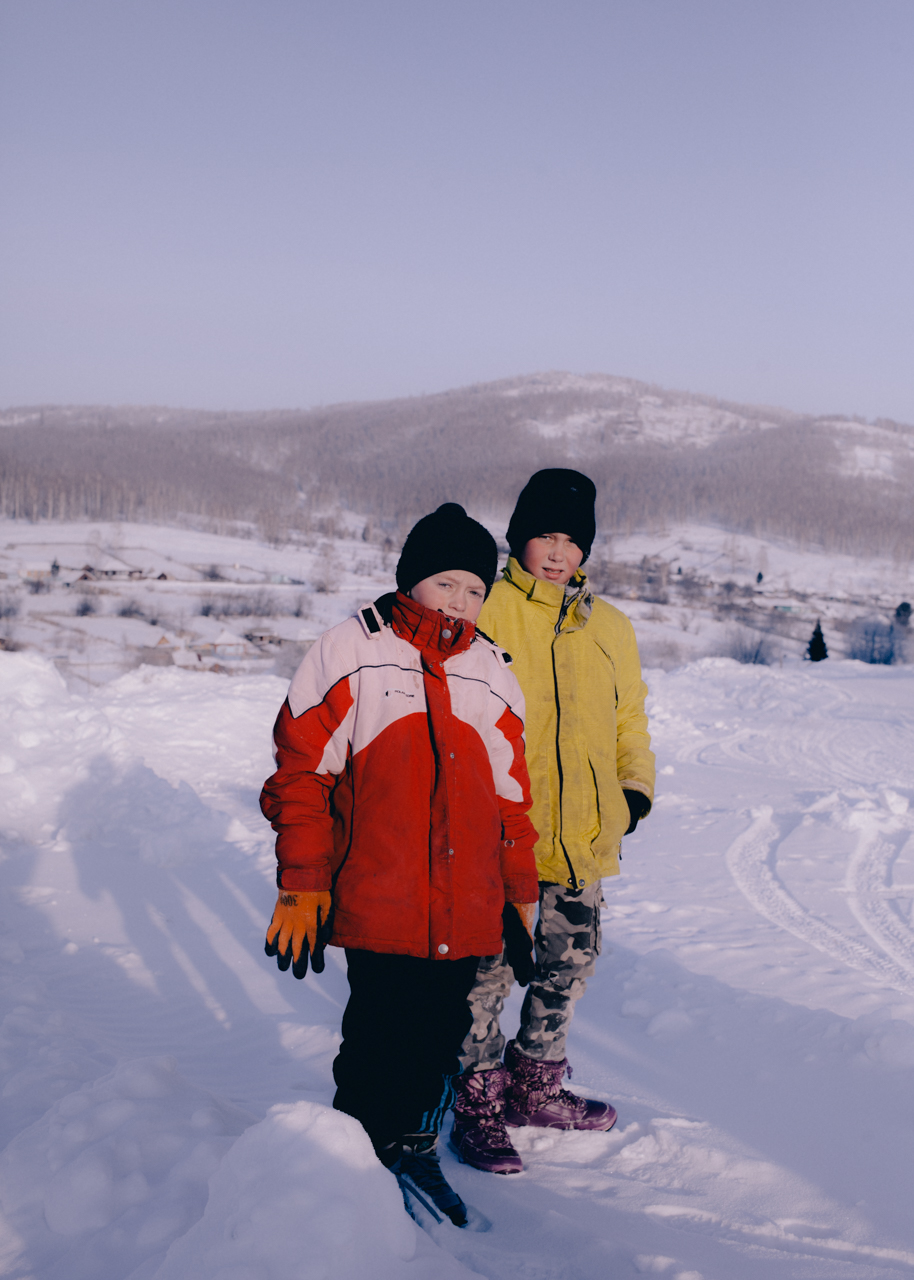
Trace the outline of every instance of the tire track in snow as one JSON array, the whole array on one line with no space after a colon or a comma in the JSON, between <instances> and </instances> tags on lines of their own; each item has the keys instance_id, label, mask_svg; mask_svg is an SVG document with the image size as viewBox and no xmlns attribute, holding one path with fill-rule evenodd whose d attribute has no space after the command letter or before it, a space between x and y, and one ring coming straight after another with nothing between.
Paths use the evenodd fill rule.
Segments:
<instances>
[{"instance_id":1,"label":"tire track in snow","mask_svg":"<svg viewBox=\"0 0 914 1280\"><path fill-rule=\"evenodd\" d=\"M754 811L753 824L731 844L726 854L727 866L736 884L755 910L772 922L832 958L906 994L914 994L914 971L906 965L914 963L910 951L905 951L905 962L901 965L893 958L879 954L863 942L849 937L833 926L808 912L786 889L774 873L769 861L771 850L779 839L780 833L774 821L772 807L766 806Z\"/></svg>"}]
</instances>

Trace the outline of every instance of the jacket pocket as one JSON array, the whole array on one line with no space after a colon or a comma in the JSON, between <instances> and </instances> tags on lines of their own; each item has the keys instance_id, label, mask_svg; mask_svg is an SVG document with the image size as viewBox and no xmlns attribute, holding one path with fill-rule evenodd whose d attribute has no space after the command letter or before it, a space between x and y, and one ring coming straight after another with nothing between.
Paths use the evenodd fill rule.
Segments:
<instances>
[{"instance_id":1,"label":"jacket pocket","mask_svg":"<svg viewBox=\"0 0 914 1280\"><path fill-rule=\"evenodd\" d=\"M614 773L610 775L607 769L600 769L591 759L590 764L595 791L597 816L596 829L591 839L591 846L596 856L616 849L630 821L628 806L621 786Z\"/></svg>"}]
</instances>

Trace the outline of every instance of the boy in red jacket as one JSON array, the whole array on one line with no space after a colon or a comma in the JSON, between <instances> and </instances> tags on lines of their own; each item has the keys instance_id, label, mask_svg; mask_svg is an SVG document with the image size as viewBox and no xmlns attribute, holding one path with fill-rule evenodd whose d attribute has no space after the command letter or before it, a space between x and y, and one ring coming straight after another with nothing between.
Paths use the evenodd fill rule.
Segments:
<instances>
[{"instance_id":1,"label":"boy in red jacket","mask_svg":"<svg viewBox=\"0 0 914 1280\"><path fill-rule=\"evenodd\" d=\"M494 581L498 556L492 536L456 504L446 504L417 523L407 539L397 569L397 590L322 635L297 670L273 731L277 770L264 786L260 805L276 831L279 896L267 936L268 950L302 977L324 922L333 920L329 943L346 948L351 995L342 1020L343 1041L333 1067L337 1090L333 1105L361 1121L382 1161L405 1185L426 1194L458 1226L466 1225L466 1207L442 1176L435 1148L464 1037L472 1022L466 998L475 980L478 958L502 951L502 909L512 902L530 930L538 888L523 741L524 700L505 653L475 630L476 618Z\"/></svg>"}]
</instances>

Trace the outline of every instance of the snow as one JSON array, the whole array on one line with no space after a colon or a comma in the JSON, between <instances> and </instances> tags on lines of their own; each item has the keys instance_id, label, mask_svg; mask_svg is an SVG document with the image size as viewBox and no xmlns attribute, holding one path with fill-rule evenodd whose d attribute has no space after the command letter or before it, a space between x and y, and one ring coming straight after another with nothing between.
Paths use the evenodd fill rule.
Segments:
<instances>
[{"instance_id":1,"label":"snow","mask_svg":"<svg viewBox=\"0 0 914 1280\"><path fill-rule=\"evenodd\" d=\"M0 1173L4 1210L17 1227L4 1243L5 1274L31 1273L90 1279L102 1275L128 1275L140 1257L154 1257L162 1243L188 1231L207 1206L208 1178L216 1173L237 1139L256 1119L184 1081L175 1071L173 1059L133 1060L57 1101L38 1122L13 1139L3 1153Z\"/></svg>"},{"instance_id":2,"label":"snow","mask_svg":"<svg viewBox=\"0 0 914 1280\"><path fill-rule=\"evenodd\" d=\"M858 417L808 416L781 408L736 404L693 393L662 388L628 378L602 374L582 375L556 371L504 380L478 389L510 399L525 398L533 407L526 424L544 438L562 441L570 458L580 457L587 471L586 460L610 443L634 442L703 450L726 437L783 427L817 427L837 449L842 474L883 482L907 481L914 444L914 428L884 420L869 422ZM584 401L586 407L572 412L573 400ZM536 397L542 398L542 409L536 405Z\"/></svg>"},{"instance_id":3,"label":"snow","mask_svg":"<svg viewBox=\"0 0 914 1280\"><path fill-rule=\"evenodd\" d=\"M656 558L672 567L720 582L731 579L738 584L755 588L757 572L763 572L763 582L758 585L758 595L769 603L807 598L811 607L827 607L854 602L893 607L913 587L910 562L881 558L857 557L743 534L732 534L715 527L684 523L670 525L664 530L613 536L607 547L612 557L624 563L637 564L642 557Z\"/></svg>"},{"instance_id":4,"label":"snow","mask_svg":"<svg viewBox=\"0 0 914 1280\"><path fill-rule=\"evenodd\" d=\"M52 656L71 688L92 688L118 677L144 663L245 674L275 672L288 678L315 637L391 586L394 555L350 531L330 541L319 534L278 548L235 535L143 525L0 522L0 588L0 647ZM769 661L801 657L819 618L832 656L846 655L852 627L864 620L892 625L896 606L914 595L909 564L888 559L857 558L684 522L656 530L602 539L595 544L589 566L597 583L605 563L629 573L628 585L608 583L603 594L634 619L646 664L671 668L708 655L734 655L763 641ZM80 581L83 566L109 564L122 567L94 581ZM895 648L902 657L907 633L898 628ZM143 577L126 578L127 564ZM641 575L646 565L655 582ZM61 570L50 573L55 558Z\"/></svg>"},{"instance_id":5,"label":"snow","mask_svg":"<svg viewBox=\"0 0 914 1280\"><path fill-rule=\"evenodd\" d=\"M528 1169L520 1178L492 1178L443 1156L444 1171L489 1230L418 1229L355 1122L332 1111L331 1071L347 989L343 955L331 948L325 973L297 983L262 955L263 932L275 897L271 834L256 808L260 783L271 770L270 729L287 684L272 673L227 675L142 665L97 688L69 687L48 658L28 651L0 654L0 885L0 1143L0 1275L37 1280L270 1280L300 1275L346 1280L482 1276L495 1280L600 1280L660 1274L673 1280L874 1280L912 1274L914 1258L910 1197L914 1103L914 670L842 661L759 668L716 657L647 673L659 772L656 809L623 844L622 876L605 882L604 955L576 1016L569 1045L576 1089L615 1102L621 1118L610 1135L513 1130Z\"/></svg>"},{"instance_id":6,"label":"snow","mask_svg":"<svg viewBox=\"0 0 914 1280\"><path fill-rule=\"evenodd\" d=\"M402 1197L393 1177L379 1165L367 1136L357 1122L314 1102L275 1105L263 1122L253 1125L236 1143L210 1181L206 1211L193 1228L174 1242L155 1280L185 1280L187 1276L254 1277L277 1280L301 1274L335 1280L369 1276L378 1280L448 1280L470 1274L420 1233L403 1211Z\"/></svg>"},{"instance_id":7,"label":"snow","mask_svg":"<svg viewBox=\"0 0 914 1280\"><path fill-rule=\"evenodd\" d=\"M608 598L631 617L636 627L643 659L649 665L673 667L704 656L733 656L734 641L741 638L751 648L761 640L772 663L804 655L816 621L820 619L831 655L846 656L853 626L863 621L893 625L897 606L914 595L914 583L908 561L857 557L811 548L803 549L783 541L729 533L718 528L683 523L655 531L616 536L595 547L591 572L599 574L600 560L627 567L654 566L659 585L649 587L634 580L630 593ZM896 660L905 660L906 631L896 627Z\"/></svg>"},{"instance_id":8,"label":"snow","mask_svg":"<svg viewBox=\"0 0 914 1280\"><path fill-rule=\"evenodd\" d=\"M523 377L494 384L505 398L575 394L586 396L593 404L587 411L557 415L555 407L544 407L543 416L530 418L529 425L545 438L562 438L574 454L580 445L589 451L608 435L615 441L636 440L644 442L705 448L721 437L747 430L764 430L799 420L801 416L782 410L727 405L711 398L678 391L670 391L623 377L601 374L579 375L560 371Z\"/></svg>"},{"instance_id":9,"label":"snow","mask_svg":"<svg viewBox=\"0 0 914 1280\"><path fill-rule=\"evenodd\" d=\"M391 569L390 554L352 534L330 541L321 537L277 547L237 535L137 524L63 522L40 524L0 519L0 645L52 655L71 685L98 686L149 660L149 653L164 637L169 648L159 660L208 672L215 664L238 673L273 670L285 643L284 674L302 658L302 647L378 593L378 581ZM266 632L273 642L253 644L244 639L253 632ZM24 590L26 574L31 572L37 593ZM90 565L97 576L83 579L83 568Z\"/></svg>"}]
</instances>

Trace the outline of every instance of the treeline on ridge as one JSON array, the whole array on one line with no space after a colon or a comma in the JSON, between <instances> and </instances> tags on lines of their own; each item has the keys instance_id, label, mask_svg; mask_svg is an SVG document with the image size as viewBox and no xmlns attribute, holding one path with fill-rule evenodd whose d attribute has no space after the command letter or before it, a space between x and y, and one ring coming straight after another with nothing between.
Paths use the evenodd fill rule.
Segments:
<instances>
[{"instance_id":1,"label":"treeline on ridge","mask_svg":"<svg viewBox=\"0 0 914 1280\"><path fill-rule=\"evenodd\" d=\"M505 521L520 487L532 471L545 466L575 466L591 475L598 486L601 529L626 532L690 520L841 552L910 558L914 551L910 467L892 483L843 474L834 428L811 418L667 393L619 379L619 389L552 389L522 380L403 400L295 412L223 413L114 409L20 411L20 423L0 427L0 515L19 519L250 522L271 540L319 526L329 510L339 505L368 518L370 535L399 538L416 518L444 500L461 500L473 514ZM698 408L739 420L709 444L647 442L639 436L640 406L647 392L686 414ZM587 431L549 431L574 417L590 420Z\"/></svg>"}]
</instances>

